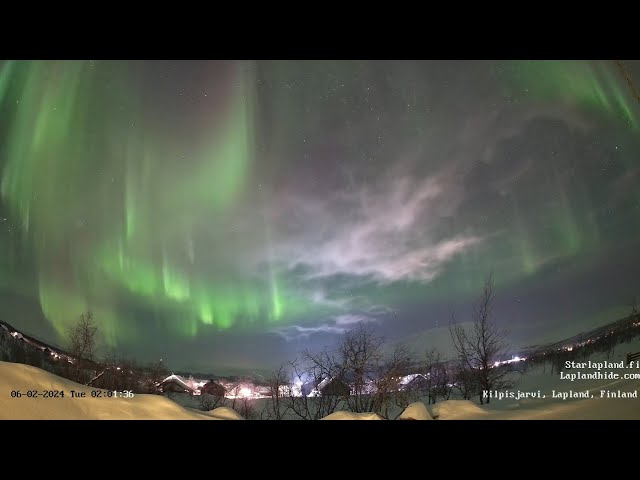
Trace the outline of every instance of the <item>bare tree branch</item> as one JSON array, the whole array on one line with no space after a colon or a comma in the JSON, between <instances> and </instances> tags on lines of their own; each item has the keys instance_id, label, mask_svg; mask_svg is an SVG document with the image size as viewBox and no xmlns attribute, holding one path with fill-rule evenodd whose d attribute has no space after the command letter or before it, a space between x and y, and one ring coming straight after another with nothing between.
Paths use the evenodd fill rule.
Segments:
<instances>
[{"instance_id":1,"label":"bare tree branch","mask_svg":"<svg viewBox=\"0 0 640 480\"><path fill-rule=\"evenodd\" d=\"M496 364L507 352L508 345L507 341L508 331L497 327L493 322L494 285L492 275L485 281L482 295L474 306L472 313L472 326L469 331L459 324L452 318L449 329L453 345L458 361L458 376L456 383L460 384L464 399L477 393L481 404L490 402L490 397L482 394L491 390L509 388L513 386L513 382L509 378L510 369Z\"/></svg>"},{"instance_id":2,"label":"bare tree branch","mask_svg":"<svg viewBox=\"0 0 640 480\"><path fill-rule=\"evenodd\" d=\"M67 334L70 353L75 361L75 366L73 378L76 382L82 382L83 376L83 368L88 363L93 362L97 341L97 336L98 328L94 321L92 312L82 313L79 321L68 329Z\"/></svg>"}]
</instances>

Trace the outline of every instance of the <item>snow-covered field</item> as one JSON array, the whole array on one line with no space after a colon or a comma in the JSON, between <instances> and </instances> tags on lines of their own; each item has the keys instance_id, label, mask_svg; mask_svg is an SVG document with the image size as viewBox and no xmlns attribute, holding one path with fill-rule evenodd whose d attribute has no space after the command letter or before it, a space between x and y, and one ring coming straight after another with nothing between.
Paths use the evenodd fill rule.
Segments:
<instances>
[{"instance_id":1,"label":"snow-covered field","mask_svg":"<svg viewBox=\"0 0 640 480\"><path fill-rule=\"evenodd\" d=\"M197 403L193 397L176 395L173 400L157 395L137 395L133 398L106 398L102 389L103 398L92 398L91 393L97 389L80 385L37 368L20 364L0 362L0 419L241 419L240 415L230 408L223 407L207 412L197 411ZM461 419L640 419L640 398L600 398L600 390L632 392L640 391L640 379L563 381L558 373L551 374L548 366L545 373L541 367L529 371L520 377L518 384L512 391L529 392L540 392L546 398L539 398L492 400L489 406L481 406L472 401L453 399L424 407L418 402L411 405L403 413L400 408L390 414L390 418L430 419L435 418L440 420ZM326 420L379 420L380 416L370 413L357 414L338 411L329 416ZM632 343L619 345L608 362L617 362L624 360L626 353L640 351L640 338ZM552 398L552 392L589 391L595 398ZM64 391L64 398L27 398L27 391ZM253 400L254 411L260 412L269 399ZM636 373L640 378L640 368L614 370L618 373ZM595 355L589 360L596 362L606 360L603 356ZM85 393L85 397L72 398L71 390L80 393ZM12 397L11 391L21 391L22 398Z\"/></svg>"}]
</instances>

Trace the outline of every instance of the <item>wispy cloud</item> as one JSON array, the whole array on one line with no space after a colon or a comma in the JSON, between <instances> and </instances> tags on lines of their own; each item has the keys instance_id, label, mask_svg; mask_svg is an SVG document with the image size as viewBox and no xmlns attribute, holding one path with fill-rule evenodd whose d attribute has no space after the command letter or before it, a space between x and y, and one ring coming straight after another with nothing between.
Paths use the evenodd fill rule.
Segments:
<instances>
[{"instance_id":1,"label":"wispy cloud","mask_svg":"<svg viewBox=\"0 0 640 480\"><path fill-rule=\"evenodd\" d=\"M326 293L322 290L317 290L311 293L311 298L312 302L319 305L324 305L339 308L343 308L347 306L347 304L351 302L351 298L341 298L339 299L327 298Z\"/></svg>"},{"instance_id":2,"label":"wispy cloud","mask_svg":"<svg viewBox=\"0 0 640 480\"><path fill-rule=\"evenodd\" d=\"M354 325L360 323L378 323L379 319L364 315L360 314L345 314L334 317L335 324L341 326Z\"/></svg>"},{"instance_id":3,"label":"wispy cloud","mask_svg":"<svg viewBox=\"0 0 640 480\"><path fill-rule=\"evenodd\" d=\"M368 315L379 317L380 316L388 315L392 313L392 309L386 306L382 305L374 305L372 306L371 306L366 310Z\"/></svg>"},{"instance_id":4,"label":"wispy cloud","mask_svg":"<svg viewBox=\"0 0 640 480\"><path fill-rule=\"evenodd\" d=\"M423 149L409 142L396 149L386 165L376 175L365 177L355 161L339 166L343 182L328 185L318 193L293 183L278 192L269 204L269 222L273 231L273 247L267 256L281 268L294 272L299 281L321 284L337 276L345 276L362 281L373 281L381 286L400 281L429 282L439 275L457 255L477 247L495 232L476 228L461 209L469 199L471 193L465 179L470 170L480 160L492 165L504 157L503 145L522 134L538 117L555 119L578 131L584 131L589 125L575 112L543 105L532 109L511 107L488 114L485 110L465 111L464 120L440 125L430 138L427 157ZM491 187L501 192L508 192L536 163L531 157L519 162L510 159L492 170L500 174L490 180ZM345 300L326 295L324 290L315 295L313 302L343 308ZM316 174L319 182L328 181L331 175ZM447 136L455 128L455 139ZM256 262L263 262L267 255L263 254ZM449 220L453 218L458 220L453 227ZM337 159L327 158L330 165Z\"/></svg>"},{"instance_id":5,"label":"wispy cloud","mask_svg":"<svg viewBox=\"0 0 640 480\"><path fill-rule=\"evenodd\" d=\"M461 198L455 188L450 188L450 174L444 173L417 182L407 176L396 178L385 184L384 188L376 189L368 187L342 193L324 201L311 201L302 198L294 200L309 221L298 234L281 242L275 256L291 270L303 265L307 280L320 279L342 274L370 278L381 284L404 280L428 281L439 273L444 264L460 253L479 243L482 238L469 234L460 233L447 237L440 236L436 230L441 216L452 214Z\"/></svg>"},{"instance_id":6,"label":"wispy cloud","mask_svg":"<svg viewBox=\"0 0 640 480\"><path fill-rule=\"evenodd\" d=\"M329 320L321 324L313 326L306 326L294 325L283 327L278 327L272 331L288 341L305 339L314 334L342 334L361 323L378 323L380 319L368 315L357 313L348 313L334 316Z\"/></svg>"},{"instance_id":7,"label":"wispy cloud","mask_svg":"<svg viewBox=\"0 0 640 480\"><path fill-rule=\"evenodd\" d=\"M326 324L322 324L314 327L305 327L297 325L293 325L274 329L273 332L281 336L288 341L297 340L307 338L313 334L323 333L326 334L339 334L344 333L347 329L334 325Z\"/></svg>"}]
</instances>

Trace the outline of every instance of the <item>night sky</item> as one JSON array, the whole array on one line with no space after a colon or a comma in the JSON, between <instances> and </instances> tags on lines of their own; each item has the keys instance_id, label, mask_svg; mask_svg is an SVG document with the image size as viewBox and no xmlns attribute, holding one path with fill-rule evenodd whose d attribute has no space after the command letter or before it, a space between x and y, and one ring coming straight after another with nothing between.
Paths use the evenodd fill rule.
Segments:
<instances>
[{"instance_id":1,"label":"night sky","mask_svg":"<svg viewBox=\"0 0 640 480\"><path fill-rule=\"evenodd\" d=\"M5 61L0 64L0 319L38 337L62 346L65 329L85 310L93 311L102 335L102 350L114 349L143 361L164 358L170 367L220 372L268 369L307 347L320 348L360 322L371 323L390 341L402 340L422 350L430 345L448 349L447 326L452 311L464 322L486 276L492 271L496 285L496 322L510 328L515 347L559 339L624 316L634 295L640 296L640 106L614 62L574 61L241 61ZM640 62L625 62L632 77L640 81Z\"/></svg>"}]
</instances>

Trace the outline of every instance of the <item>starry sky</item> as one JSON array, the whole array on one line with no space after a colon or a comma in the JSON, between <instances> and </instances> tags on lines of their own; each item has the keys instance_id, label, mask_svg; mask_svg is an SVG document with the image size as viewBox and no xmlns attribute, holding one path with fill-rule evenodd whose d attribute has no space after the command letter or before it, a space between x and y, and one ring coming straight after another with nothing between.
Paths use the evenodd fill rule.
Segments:
<instances>
[{"instance_id":1,"label":"starry sky","mask_svg":"<svg viewBox=\"0 0 640 480\"><path fill-rule=\"evenodd\" d=\"M307 347L320 349L357 324L371 324L391 342L404 341L421 350L430 346L449 349L446 328L452 311L464 322L487 274L493 273L496 291L496 322L510 329L515 347L559 339L624 316L633 297L640 294L640 106L614 61L4 61L0 63L0 319L40 338L62 345L65 328L90 309L100 326L102 350L114 349L143 361L164 358L170 366L225 373L270 368ZM632 78L640 80L640 62L624 62Z\"/></svg>"}]
</instances>

